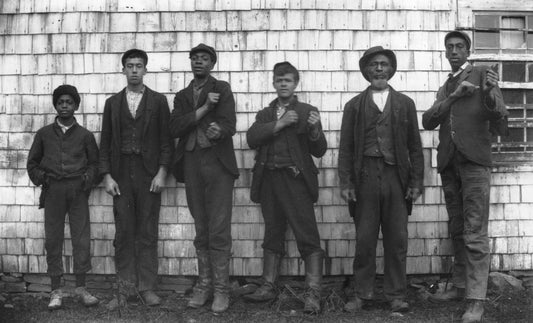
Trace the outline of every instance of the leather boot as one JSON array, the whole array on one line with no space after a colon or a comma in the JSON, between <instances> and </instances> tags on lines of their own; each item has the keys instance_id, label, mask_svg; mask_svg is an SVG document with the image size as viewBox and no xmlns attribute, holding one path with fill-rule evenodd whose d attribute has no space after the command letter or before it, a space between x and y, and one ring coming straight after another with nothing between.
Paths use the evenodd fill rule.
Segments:
<instances>
[{"instance_id":1,"label":"leather boot","mask_svg":"<svg viewBox=\"0 0 533 323\"><path fill-rule=\"evenodd\" d=\"M198 308L202 306L213 296L212 275L209 253L207 250L197 250L198 272L198 279L193 289L193 294L187 305L189 307L194 308Z\"/></svg>"},{"instance_id":2,"label":"leather boot","mask_svg":"<svg viewBox=\"0 0 533 323\"><path fill-rule=\"evenodd\" d=\"M484 313L484 305L483 301L479 300L470 300L469 302L466 310L462 317L462 323L468 323L481 322L483 313Z\"/></svg>"},{"instance_id":3,"label":"leather boot","mask_svg":"<svg viewBox=\"0 0 533 323\"><path fill-rule=\"evenodd\" d=\"M211 310L216 313L221 313L227 310L229 306L229 293L230 289L229 284L229 256L228 252L224 251L218 251L212 250L209 252L213 275L214 299L212 305Z\"/></svg>"},{"instance_id":4,"label":"leather boot","mask_svg":"<svg viewBox=\"0 0 533 323\"><path fill-rule=\"evenodd\" d=\"M450 301L456 301L464 299L465 291L465 290L466 289L462 288L453 287L441 293L439 293L433 294L428 297L428 300L434 303L440 303Z\"/></svg>"},{"instance_id":5,"label":"leather boot","mask_svg":"<svg viewBox=\"0 0 533 323\"><path fill-rule=\"evenodd\" d=\"M264 249L263 269L263 273L262 278L264 282L254 293L243 296L246 300L254 302L263 302L273 300L277 295L277 289L275 285L279 274L279 269L280 265L281 255L266 249Z\"/></svg>"},{"instance_id":6,"label":"leather boot","mask_svg":"<svg viewBox=\"0 0 533 323\"><path fill-rule=\"evenodd\" d=\"M323 259L324 257L323 252L315 252L308 256L304 259L305 263L306 275L306 289L304 297L305 304L304 305L304 313L319 313L321 309L320 302L322 278Z\"/></svg>"}]
</instances>

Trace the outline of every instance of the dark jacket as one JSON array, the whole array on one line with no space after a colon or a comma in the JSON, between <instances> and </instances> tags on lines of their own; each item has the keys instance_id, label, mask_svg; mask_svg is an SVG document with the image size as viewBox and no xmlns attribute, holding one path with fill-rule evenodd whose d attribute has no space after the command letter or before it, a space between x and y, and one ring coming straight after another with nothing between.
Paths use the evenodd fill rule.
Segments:
<instances>
[{"instance_id":1,"label":"dark jacket","mask_svg":"<svg viewBox=\"0 0 533 323\"><path fill-rule=\"evenodd\" d=\"M300 102L296 99L289 105L288 109L293 109L298 115L298 123L293 126L287 127L282 130L286 132L291 159L302 174L314 203L318 198L318 180L317 178L318 170L313 162L312 155L318 158L324 155L327 149L327 143L324 134L320 128L320 135L317 140L310 140L307 124L307 120L311 111L318 111L316 107ZM275 136L274 131L274 127L277 121L276 110L277 98L267 107L258 112L256 116L256 120L252 125L247 132L247 141L250 148L257 150L253 172L251 191L251 200L260 204L260 190L269 147Z\"/></svg>"},{"instance_id":2,"label":"dark jacket","mask_svg":"<svg viewBox=\"0 0 533 323\"><path fill-rule=\"evenodd\" d=\"M423 185L424 161L415 105L413 100L389 87L390 103L392 111L391 120L396 162L399 176L404 192L409 188L418 188L422 193ZM341 189L355 189L357 195L361 174L365 135L365 110L364 105L367 100L367 96L372 94L370 87L352 99L345 105L341 127L341 134L339 146L338 171Z\"/></svg>"},{"instance_id":3,"label":"dark jacket","mask_svg":"<svg viewBox=\"0 0 533 323\"><path fill-rule=\"evenodd\" d=\"M47 188L50 179L83 178L82 190L88 191L99 181L98 172L98 148L93 134L89 131L76 123L63 134L60 127L55 122L38 130L36 134L28 156L27 165L27 169L30 180L37 186L43 185L43 193ZM40 203L40 207L44 207L44 196L47 194L41 194Z\"/></svg>"},{"instance_id":4,"label":"dark jacket","mask_svg":"<svg viewBox=\"0 0 533 323\"><path fill-rule=\"evenodd\" d=\"M230 85L226 82L218 80L210 75L198 99L197 106L194 105L193 92L193 80L187 87L176 94L174 101L174 108L170 117L169 127L172 138L179 138L173 159L172 171L178 182L184 182L183 167L183 159L185 152L185 148L189 135L195 134L194 130L198 127L206 131L210 123L215 122L222 128L222 136L215 141L211 140L212 148L222 165L236 178L239 176L234 150L232 136L237 132L235 128L236 124L235 103ZM219 101L214 109L206 114L200 121L196 122L196 109L205 103L209 92L220 93Z\"/></svg>"},{"instance_id":5,"label":"dark jacket","mask_svg":"<svg viewBox=\"0 0 533 323\"><path fill-rule=\"evenodd\" d=\"M505 134L506 130L508 112L505 107L500 89L495 86L490 93L490 98L483 98L482 93L482 88L488 66L474 67L470 65L459 75L458 84L465 80L479 87L473 95L456 100L448 110L440 106L447 96L445 86L441 87L437 94L437 98L432 107L423 114L422 122L425 129L432 130L440 125L437 159L438 172L441 172L448 164L453 154L454 145L468 159L481 165L491 166L492 162L491 143L491 131L500 134Z\"/></svg>"},{"instance_id":6,"label":"dark jacket","mask_svg":"<svg viewBox=\"0 0 533 323\"><path fill-rule=\"evenodd\" d=\"M138 107L144 106L142 117L143 119L143 128L141 142L141 153L146 170L154 177L157 173L160 166L169 166L173 148L168 129L168 122L170 113L167 100L165 96L146 87L145 92ZM126 93L124 89L106 100L103 117L100 146L100 153L99 170L101 174L110 173L113 178L118 178L120 165L121 143L120 122L122 106L127 107Z\"/></svg>"}]
</instances>

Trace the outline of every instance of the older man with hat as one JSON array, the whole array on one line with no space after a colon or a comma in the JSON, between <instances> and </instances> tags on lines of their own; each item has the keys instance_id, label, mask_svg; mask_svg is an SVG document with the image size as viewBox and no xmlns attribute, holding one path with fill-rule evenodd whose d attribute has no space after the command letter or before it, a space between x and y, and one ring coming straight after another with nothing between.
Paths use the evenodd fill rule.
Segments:
<instances>
[{"instance_id":1,"label":"older man with hat","mask_svg":"<svg viewBox=\"0 0 533 323\"><path fill-rule=\"evenodd\" d=\"M453 243L454 257L452 288L432 296L430 300L435 302L453 300L469 300L467 308L463 317L463 322L479 322L482 317L490 263L488 228L491 167L491 138L493 134L505 135L507 131L507 111L498 86L498 73L485 66L471 66L467 60L470 54L471 39L466 33L459 31L451 31L445 37L446 57L451 65L451 72L448 79L439 90L433 106L423 114L422 122L425 129L432 130L439 126L439 144L437 156L437 168L441 178L449 220L449 231Z\"/></svg>"},{"instance_id":2,"label":"older man with hat","mask_svg":"<svg viewBox=\"0 0 533 323\"><path fill-rule=\"evenodd\" d=\"M234 182L239 175L235 157L232 137L236 131L235 103L230 85L226 82L215 79L210 74L217 60L216 52L211 46L200 44L190 50L189 57L194 78L187 87L176 94L169 126L172 137L179 139L174 157L173 171L177 181L185 183L185 187L188 206L195 223L196 236L194 242L197 254L199 277L194 287L192 296L187 305L193 308L202 307L209 299L214 298L211 308L213 312L223 312L229 307L229 262L232 242L231 227L232 202Z\"/></svg>"},{"instance_id":3,"label":"older man with hat","mask_svg":"<svg viewBox=\"0 0 533 323\"><path fill-rule=\"evenodd\" d=\"M409 304L405 301L407 288L406 277L406 260L408 235L407 226L411 203L419 197L423 189L423 179L424 163L415 105L412 99L394 90L388 83L397 70L397 61L394 53L380 46L367 49L359 62L360 70L371 86L345 104L342 122L339 152L338 171L342 198L349 203L350 215L354 218L356 233L356 249L353 267L355 284L355 295L345 306L345 311L354 312L361 310L365 302L374 299L374 285L376 270L376 249L380 227L383 235L384 259L384 296L389 301L392 312L404 312L409 310Z\"/></svg>"}]
</instances>

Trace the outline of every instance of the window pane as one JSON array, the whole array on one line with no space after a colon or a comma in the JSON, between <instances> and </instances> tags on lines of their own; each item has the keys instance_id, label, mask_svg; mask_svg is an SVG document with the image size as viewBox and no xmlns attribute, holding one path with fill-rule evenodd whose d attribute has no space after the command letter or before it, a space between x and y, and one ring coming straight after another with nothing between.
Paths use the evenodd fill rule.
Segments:
<instances>
[{"instance_id":1,"label":"window pane","mask_svg":"<svg viewBox=\"0 0 533 323\"><path fill-rule=\"evenodd\" d=\"M523 128L509 128L509 136L502 136L501 139L502 142L524 142L524 133Z\"/></svg>"},{"instance_id":2,"label":"window pane","mask_svg":"<svg viewBox=\"0 0 533 323\"><path fill-rule=\"evenodd\" d=\"M521 62L504 62L503 65L502 81L507 82L525 82L525 63Z\"/></svg>"},{"instance_id":3,"label":"window pane","mask_svg":"<svg viewBox=\"0 0 533 323\"><path fill-rule=\"evenodd\" d=\"M487 32L475 31L474 36L474 47L477 48L498 48L500 47L499 40L499 33L497 32Z\"/></svg>"},{"instance_id":4,"label":"window pane","mask_svg":"<svg viewBox=\"0 0 533 323\"><path fill-rule=\"evenodd\" d=\"M533 128L527 128L526 131L526 141L529 142L533 142Z\"/></svg>"},{"instance_id":5,"label":"window pane","mask_svg":"<svg viewBox=\"0 0 533 323\"><path fill-rule=\"evenodd\" d=\"M533 64L528 64L528 71L529 69L528 76L528 80L529 82L533 82Z\"/></svg>"},{"instance_id":6,"label":"window pane","mask_svg":"<svg viewBox=\"0 0 533 323\"><path fill-rule=\"evenodd\" d=\"M499 28L499 16L497 15L476 15L475 20L475 27L478 28Z\"/></svg>"},{"instance_id":7,"label":"window pane","mask_svg":"<svg viewBox=\"0 0 533 323\"><path fill-rule=\"evenodd\" d=\"M527 104L526 106L525 104L526 113L526 117L529 118L533 118L533 104Z\"/></svg>"},{"instance_id":8,"label":"window pane","mask_svg":"<svg viewBox=\"0 0 533 323\"><path fill-rule=\"evenodd\" d=\"M504 102L509 105L518 104L523 104L523 92L520 90L513 90L503 89L502 91Z\"/></svg>"},{"instance_id":9,"label":"window pane","mask_svg":"<svg viewBox=\"0 0 533 323\"><path fill-rule=\"evenodd\" d=\"M527 46L529 49L533 49L533 32L529 32L527 36Z\"/></svg>"},{"instance_id":10,"label":"window pane","mask_svg":"<svg viewBox=\"0 0 533 323\"><path fill-rule=\"evenodd\" d=\"M503 16L502 19L502 29L520 29L518 30L501 30L502 48L512 49L526 48L526 42L523 30L525 29L525 17L507 17Z\"/></svg>"},{"instance_id":11,"label":"window pane","mask_svg":"<svg viewBox=\"0 0 533 323\"><path fill-rule=\"evenodd\" d=\"M524 112L523 108L520 108L516 109L512 107L509 107L508 110L509 114L508 118L511 119L523 119L524 117Z\"/></svg>"},{"instance_id":12,"label":"window pane","mask_svg":"<svg viewBox=\"0 0 533 323\"><path fill-rule=\"evenodd\" d=\"M527 90L526 93L526 103L531 104L533 104L533 90Z\"/></svg>"}]
</instances>

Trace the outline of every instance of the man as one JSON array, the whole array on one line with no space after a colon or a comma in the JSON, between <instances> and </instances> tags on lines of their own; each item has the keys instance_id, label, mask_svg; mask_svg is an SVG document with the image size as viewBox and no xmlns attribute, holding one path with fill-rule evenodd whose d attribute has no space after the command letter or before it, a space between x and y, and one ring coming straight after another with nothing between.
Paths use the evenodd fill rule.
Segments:
<instances>
[{"instance_id":1,"label":"man","mask_svg":"<svg viewBox=\"0 0 533 323\"><path fill-rule=\"evenodd\" d=\"M36 134L28 156L27 168L30 179L37 186L42 185L39 208L44 207L45 241L47 270L51 278L51 291L48 309L53 310L61 307L63 294L60 288L60 283L63 272L62 252L63 248L65 215L69 213L69 223L73 250L74 268L76 283L75 294L85 306L92 306L98 304L98 299L89 293L85 287L86 273L91 270L90 251L90 219L88 199L92 186L98 182L98 148L93 134L77 123L73 113L79 109L80 97L75 86L67 85L61 85L53 91L53 105L58 114L54 122L38 130Z\"/></svg>"},{"instance_id":2,"label":"man","mask_svg":"<svg viewBox=\"0 0 533 323\"><path fill-rule=\"evenodd\" d=\"M448 79L438 92L436 101L430 109L423 114L423 127L430 131L440 125L437 165L441 177L449 220L449 230L454 247L453 288L429 298L434 301L456 300L466 298L469 302L463 317L463 322L477 322L481 320L486 292L490 261L488 231L491 159L491 129L505 134L507 113L498 84L498 74L485 66L479 67L470 65L467 60L470 54L471 41L468 35L459 31L451 31L445 37L446 55L452 70Z\"/></svg>"},{"instance_id":3,"label":"man","mask_svg":"<svg viewBox=\"0 0 533 323\"><path fill-rule=\"evenodd\" d=\"M118 289L118 300L120 305L126 304L126 300L135 296L138 289L145 305L160 305L160 298L154 292L157 282L158 263L157 250L159 214L161 201L161 193L167 173L167 168L171 158L172 147L168 129L169 109L166 97L144 85L143 78L147 71L148 58L146 52L138 49L132 49L125 52L122 57L123 73L126 77L127 83L126 88L106 100L103 116L100 149L100 173L104 175L104 190L113 197L116 233L114 242Z\"/></svg>"},{"instance_id":4,"label":"man","mask_svg":"<svg viewBox=\"0 0 533 323\"><path fill-rule=\"evenodd\" d=\"M232 242L231 237L231 218L234 180L239 176L234 151L232 137L235 133L236 118L234 98L229 83L213 78L210 74L217 60L216 52L213 48L204 44L200 44L190 50L189 56L194 77L189 86L177 93L174 100L174 107L170 120L170 132L173 138L179 138L174 159L174 174L178 182L184 182L185 186L188 206L195 223L196 236L194 242L197 253L199 278L194 287L192 297L188 303L188 307L199 308L214 296L211 308L213 312L218 313L226 311L229 305L229 262Z\"/></svg>"},{"instance_id":5,"label":"man","mask_svg":"<svg viewBox=\"0 0 533 323\"><path fill-rule=\"evenodd\" d=\"M342 198L351 205L356 229L356 250L354 262L355 290L355 297L346 304L344 310L352 312L360 311L365 301L374 299L374 287L376 264L376 247L380 226L383 235L384 257L384 292L393 312L408 312L409 306L406 300L406 268L408 208L421 194L423 187L423 156L415 106L410 98L394 90L387 82L396 73L397 64L395 53L377 46L367 50L359 62L360 69L370 86L347 103L344 110L341 128L338 169Z\"/></svg>"},{"instance_id":6,"label":"man","mask_svg":"<svg viewBox=\"0 0 533 323\"><path fill-rule=\"evenodd\" d=\"M322 157L327 149L327 144L321 125L317 108L305 103L299 102L294 92L299 82L299 71L287 61L275 64L273 71L273 86L277 93L277 98L267 107L257 113L256 120L247 133L247 141L250 148L257 150L251 190L251 200L260 203L265 224L263 270L263 284L252 294L245 296L250 301L266 301L274 299L277 295L276 281L279 273L280 260L284 252L284 242L288 222L296 238L298 249L305 262L307 288L305 295L304 311L310 313L320 313L320 296L324 253L322 249L313 206L318 197L318 171L311 157Z\"/></svg>"}]
</instances>

